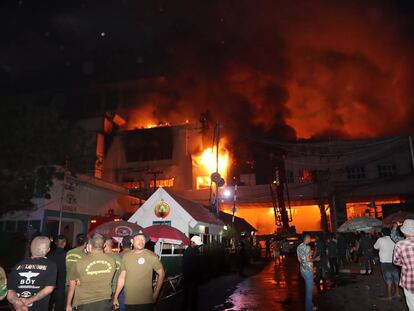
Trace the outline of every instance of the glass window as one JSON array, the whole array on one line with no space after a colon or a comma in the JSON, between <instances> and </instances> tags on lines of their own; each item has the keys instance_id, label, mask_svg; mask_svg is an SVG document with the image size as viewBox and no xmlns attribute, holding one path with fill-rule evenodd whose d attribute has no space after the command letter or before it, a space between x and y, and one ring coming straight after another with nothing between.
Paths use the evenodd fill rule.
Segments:
<instances>
[{"instance_id":1,"label":"glass window","mask_svg":"<svg viewBox=\"0 0 414 311\"><path fill-rule=\"evenodd\" d=\"M16 230L16 222L14 221L6 221L6 224L5 231L10 232L15 232Z\"/></svg>"},{"instance_id":2,"label":"glass window","mask_svg":"<svg viewBox=\"0 0 414 311\"><path fill-rule=\"evenodd\" d=\"M365 172L365 168L363 167L349 167L346 169L347 173L347 178L350 180L364 179L366 177Z\"/></svg>"},{"instance_id":3,"label":"glass window","mask_svg":"<svg viewBox=\"0 0 414 311\"><path fill-rule=\"evenodd\" d=\"M39 232L41 231L41 221L39 220L31 220L29 223L30 227L31 226Z\"/></svg>"},{"instance_id":4,"label":"glass window","mask_svg":"<svg viewBox=\"0 0 414 311\"><path fill-rule=\"evenodd\" d=\"M286 171L286 182L289 183L294 183L294 175L293 171Z\"/></svg>"},{"instance_id":5,"label":"glass window","mask_svg":"<svg viewBox=\"0 0 414 311\"><path fill-rule=\"evenodd\" d=\"M210 188L211 179L210 176L197 176L196 181L196 188L197 190L208 189Z\"/></svg>"},{"instance_id":6,"label":"glass window","mask_svg":"<svg viewBox=\"0 0 414 311\"><path fill-rule=\"evenodd\" d=\"M379 164L377 167L379 177L384 178L388 177L395 176L397 172L395 164Z\"/></svg>"},{"instance_id":7,"label":"glass window","mask_svg":"<svg viewBox=\"0 0 414 311\"><path fill-rule=\"evenodd\" d=\"M22 221L18 221L17 224L17 232L26 232L27 230L28 225L28 221L26 220Z\"/></svg>"},{"instance_id":8,"label":"glass window","mask_svg":"<svg viewBox=\"0 0 414 311\"><path fill-rule=\"evenodd\" d=\"M302 183L310 183L314 181L314 174L312 170L310 169L303 169L299 171L299 182Z\"/></svg>"},{"instance_id":9,"label":"glass window","mask_svg":"<svg viewBox=\"0 0 414 311\"><path fill-rule=\"evenodd\" d=\"M167 179L157 179L156 182L156 188L162 187L164 188L169 187L173 187L174 185L174 178L171 178ZM150 183L150 188L154 188L154 180L152 179Z\"/></svg>"},{"instance_id":10,"label":"glass window","mask_svg":"<svg viewBox=\"0 0 414 311\"><path fill-rule=\"evenodd\" d=\"M123 183L123 187L127 189L143 189L144 187L144 181L124 181Z\"/></svg>"},{"instance_id":11,"label":"glass window","mask_svg":"<svg viewBox=\"0 0 414 311\"><path fill-rule=\"evenodd\" d=\"M208 244L209 242L209 235L205 234L203 234L203 244Z\"/></svg>"}]
</instances>

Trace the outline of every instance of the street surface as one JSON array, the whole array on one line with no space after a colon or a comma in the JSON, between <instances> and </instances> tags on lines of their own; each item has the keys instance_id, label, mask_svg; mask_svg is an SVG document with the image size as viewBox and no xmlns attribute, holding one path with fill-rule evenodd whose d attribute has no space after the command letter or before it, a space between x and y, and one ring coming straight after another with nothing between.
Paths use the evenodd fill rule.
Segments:
<instances>
[{"instance_id":1,"label":"street surface","mask_svg":"<svg viewBox=\"0 0 414 311\"><path fill-rule=\"evenodd\" d=\"M228 297L223 305L219 305L212 309L206 309L202 308L202 310L214 310L237 311L251 310L298 311L304 309L304 282L300 276L298 266L295 257L290 257L281 265L276 265L272 262L267 265L261 272L239 283ZM383 300L384 292L384 286L382 277L379 269L376 269L375 274L371 276L352 274L342 274L336 278L334 283L328 282L327 289L314 287L314 303L322 311L349 311L370 310L393 311L397 310L402 311L408 310L403 299L394 299L390 301Z\"/></svg>"},{"instance_id":2,"label":"street surface","mask_svg":"<svg viewBox=\"0 0 414 311\"><path fill-rule=\"evenodd\" d=\"M199 306L198 310L203 311L271 311L303 311L304 287L303 281L299 274L296 257L289 257L282 265L277 265L273 262L268 262L263 268L263 263L253 264L245 271L249 277L243 278L236 274L232 274L220 277L200 286L199 295ZM389 301L383 300L384 292L384 284L380 273L377 268L373 276L368 276L353 274L341 274L337 279L335 284L328 283L328 289L322 291L314 287L314 300L320 311L358 311L362 310L389 311L408 311L403 299ZM182 295L178 295L156 305L155 311L181 311ZM0 305L0 310L10 310L4 300Z\"/></svg>"},{"instance_id":3,"label":"street surface","mask_svg":"<svg viewBox=\"0 0 414 311\"><path fill-rule=\"evenodd\" d=\"M298 266L294 258L290 258L281 264L269 263L260 273L245 280L239 283L232 294L228 297L223 305L216 306L214 310L285 310L298 311L303 309L303 301L304 289L301 278L298 272Z\"/></svg>"},{"instance_id":4,"label":"street surface","mask_svg":"<svg viewBox=\"0 0 414 311\"><path fill-rule=\"evenodd\" d=\"M199 311L271 311L302 311L304 307L304 283L300 276L296 257L292 256L279 266L272 262L267 263L261 271L259 266L252 266L246 271L250 277L244 278L234 274L221 277L202 285L199 292ZM408 311L403 299L389 301L383 300L384 292L384 286L381 274L377 267L374 275L370 276L351 274L341 274L336 280L334 284L328 283L328 288L324 290L314 288L314 301L321 311L356 311L365 310L388 311ZM161 311L166 310L171 311L180 310L181 294L174 298L158 304L157 310Z\"/></svg>"}]
</instances>

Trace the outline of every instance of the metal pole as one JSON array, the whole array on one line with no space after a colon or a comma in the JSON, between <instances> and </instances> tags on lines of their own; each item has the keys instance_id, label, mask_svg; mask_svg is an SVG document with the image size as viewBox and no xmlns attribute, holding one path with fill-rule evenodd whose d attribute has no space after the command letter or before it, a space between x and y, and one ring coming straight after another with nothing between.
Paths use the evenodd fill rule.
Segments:
<instances>
[{"instance_id":1,"label":"metal pole","mask_svg":"<svg viewBox=\"0 0 414 311\"><path fill-rule=\"evenodd\" d=\"M212 190L213 185L212 185L213 183L211 179L211 174L210 177L210 188L209 199L209 203L212 209L213 209L214 203L212 199L213 199L212 196L213 188ZM213 151L214 147L216 138L216 129L215 132L213 136L212 149Z\"/></svg>"},{"instance_id":2,"label":"metal pole","mask_svg":"<svg viewBox=\"0 0 414 311\"><path fill-rule=\"evenodd\" d=\"M233 201L232 218L232 223L234 223L236 210L236 206L237 192L237 182L234 187L234 194ZM236 183L236 180L235 181Z\"/></svg>"},{"instance_id":3,"label":"metal pole","mask_svg":"<svg viewBox=\"0 0 414 311\"><path fill-rule=\"evenodd\" d=\"M335 192L333 190L331 202L332 209L332 213L331 218L333 220L332 225L332 231L335 233L337 233L338 223L337 217L336 200Z\"/></svg>"},{"instance_id":4,"label":"metal pole","mask_svg":"<svg viewBox=\"0 0 414 311\"><path fill-rule=\"evenodd\" d=\"M68 164L68 160L65 160L64 176L62 186L61 196L60 203L59 221L58 226L58 235L62 234L61 233L62 222L63 206L64 193L67 180Z\"/></svg>"},{"instance_id":5,"label":"metal pole","mask_svg":"<svg viewBox=\"0 0 414 311\"><path fill-rule=\"evenodd\" d=\"M221 123L217 122L216 129L216 173L219 173L219 150L220 132L220 124ZM220 205L219 198L219 187L217 182L216 185L216 202L215 206L216 210L216 214L219 215L219 203Z\"/></svg>"},{"instance_id":6,"label":"metal pole","mask_svg":"<svg viewBox=\"0 0 414 311\"><path fill-rule=\"evenodd\" d=\"M409 138L410 154L411 156L412 168L414 172L414 155L413 146L412 139L411 135L407 138Z\"/></svg>"}]
</instances>

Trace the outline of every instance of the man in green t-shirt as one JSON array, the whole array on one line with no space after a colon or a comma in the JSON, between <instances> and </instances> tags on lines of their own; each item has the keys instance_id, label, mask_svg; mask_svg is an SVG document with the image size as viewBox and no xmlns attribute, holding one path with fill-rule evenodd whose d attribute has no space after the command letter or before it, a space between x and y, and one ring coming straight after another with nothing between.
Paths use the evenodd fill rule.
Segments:
<instances>
[{"instance_id":1,"label":"man in green t-shirt","mask_svg":"<svg viewBox=\"0 0 414 311\"><path fill-rule=\"evenodd\" d=\"M116 271L114 277L112 281L112 292L114 293L116 288L121 266L121 259L122 259L119 253L114 253L112 249L113 249L113 240L110 236L109 238L105 238L105 242L103 252L104 250L104 253L110 256L115 260L116 264Z\"/></svg>"},{"instance_id":2,"label":"man in green t-shirt","mask_svg":"<svg viewBox=\"0 0 414 311\"><path fill-rule=\"evenodd\" d=\"M104 253L103 250L105 240L102 235L95 233L89 241L87 245L87 250L89 254L81 259L73 265L72 269L69 273L69 287L66 306L66 311L72 311L72 306L77 307L76 311L96 311L94 310L109 311L112 309L111 299L112 293L112 282L116 269L116 262L112 257Z\"/></svg>"},{"instance_id":3,"label":"man in green t-shirt","mask_svg":"<svg viewBox=\"0 0 414 311\"><path fill-rule=\"evenodd\" d=\"M134 249L123 256L121 266L121 272L118 279L118 282L113 301L114 308L119 308L119 304L118 297L123 287L125 287L125 310L128 311L138 310L143 311L148 311L152 310L152 305L157 301L165 275L163 267L157 256L152 252L144 248L147 239L143 231L139 230L131 235ZM153 270L158 274L157 284L154 290L152 284Z\"/></svg>"},{"instance_id":4,"label":"man in green t-shirt","mask_svg":"<svg viewBox=\"0 0 414 311\"><path fill-rule=\"evenodd\" d=\"M4 269L0 266L0 301L4 299L6 297L7 293L7 279L6 274Z\"/></svg>"},{"instance_id":5,"label":"man in green t-shirt","mask_svg":"<svg viewBox=\"0 0 414 311\"><path fill-rule=\"evenodd\" d=\"M77 235L76 240L77 247L68 251L65 258L67 276L66 274L66 284L69 285L68 273L71 271L72 267L77 261L85 256L86 256L85 250L86 242L87 242L85 234L81 233Z\"/></svg>"}]
</instances>

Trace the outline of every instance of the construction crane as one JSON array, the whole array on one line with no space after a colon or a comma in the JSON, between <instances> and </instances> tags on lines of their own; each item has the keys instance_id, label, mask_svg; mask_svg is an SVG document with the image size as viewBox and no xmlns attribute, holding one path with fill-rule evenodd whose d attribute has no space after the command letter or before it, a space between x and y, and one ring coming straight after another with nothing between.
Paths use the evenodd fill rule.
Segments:
<instances>
[{"instance_id":1,"label":"construction crane","mask_svg":"<svg viewBox=\"0 0 414 311\"><path fill-rule=\"evenodd\" d=\"M282 231L288 232L290 229L289 223L292 222L292 216L289 195L288 188L286 182L286 176L284 164L284 159L282 158L278 163L275 170L274 180L269 183L275 219L275 223L277 227L282 227ZM284 194L285 190L285 185L288 201L288 209L286 209Z\"/></svg>"}]
</instances>

